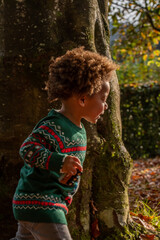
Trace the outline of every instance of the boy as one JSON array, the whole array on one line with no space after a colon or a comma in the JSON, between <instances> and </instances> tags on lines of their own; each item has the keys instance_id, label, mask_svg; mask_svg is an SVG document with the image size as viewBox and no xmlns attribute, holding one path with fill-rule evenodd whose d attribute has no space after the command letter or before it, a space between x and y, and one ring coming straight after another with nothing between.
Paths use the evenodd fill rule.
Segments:
<instances>
[{"instance_id":1,"label":"boy","mask_svg":"<svg viewBox=\"0 0 160 240\"><path fill-rule=\"evenodd\" d=\"M115 64L107 58L86 50L82 47L69 51L63 56L51 61L49 69L49 80L46 87L48 91L49 100L54 101L58 99L61 101L62 105L59 111L52 109L47 117L43 118L35 127L32 132L22 145L20 149L20 155L24 161L24 165L21 170L20 179L15 193L13 199L13 210L15 218L18 220L18 229L15 240L28 240L32 239L45 240L72 240L68 229L65 215L68 211L68 205L71 204L73 195L77 191L80 179L80 175L83 171L83 164L86 153L86 147L87 143L85 130L81 120L83 118L90 122L95 124L100 117L108 107L106 102L110 89L109 81L113 70L117 68Z\"/></svg>"}]
</instances>

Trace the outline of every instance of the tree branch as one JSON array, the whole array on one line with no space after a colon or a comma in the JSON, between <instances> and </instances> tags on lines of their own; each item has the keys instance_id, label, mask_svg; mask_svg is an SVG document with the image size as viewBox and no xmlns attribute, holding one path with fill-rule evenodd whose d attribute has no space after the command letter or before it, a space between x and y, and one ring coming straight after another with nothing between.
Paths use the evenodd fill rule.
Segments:
<instances>
[{"instance_id":1,"label":"tree branch","mask_svg":"<svg viewBox=\"0 0 160 240\"><path fill-rule=\"evenodd\" d=\"M154 30L159 31L160 33L160 28L159 28L155 26L151 16L148 11L146 11L146 15L149 21L149 22Z\"/></svg>"},{"instance_id":2,"label":"tree branch","mask_svg":"<svg viewBox=\"0 0 160 240\"><path fill-rule=\"evenodd\" d=\"M122 8L126 10L130 10L134 11L139 12L139 9L132 9L128 7L124 6L114 2L112 2L112 5L114 5L118 7Z\"/></svg>"},{"instance_id":3,"label":"tree branch","mask_svg":"<svg viewBox=\"0 0 160 240\"><path fill-rule=\"evenodd\" d=\"M129 10L133 12L140 12L140 10L144 10L143 11L146 15L149 23L150 23L152 28L157 31L160 31L160 28L155 26L155 25L152 18L151 13L153 13L153 11L148 9L148 5L146 0L144 1L145 3L145 7L144 7L140 4L136 2L138 1L133 0L132 3L134 3L136 7L137 7L139 8L131 9L131 8L124 5L122 4L121 6L118 2L114 2L114 0L111 4L118 7L125 9L125 10ZM157 15L159 15L158 13Z\"/></svg>"},{"instance_id":4,"label":"tree branch","mask_svg":"<svg viewBox=\"0 0 160 240\"><path fill-rule=\"evenodd\" d=\"M146 0L145 1L145 12L147 17L149 21L149 22L154 30L160 31L160 28L159 28L155 26L152 18L150 14L150 10L148 8L148 4Z\"/></svg>"},{"instance_id":5,"label":"tree branch","mask_svg":"<svg viewBox=\"0 0 160 240\"><path fill-rule=\"evenodd\" d=\"M133 3L141 9L145 9L145 7L143 7L139 2L138 4L136 0L133 0Z\"/></svg>"}]
</instances>

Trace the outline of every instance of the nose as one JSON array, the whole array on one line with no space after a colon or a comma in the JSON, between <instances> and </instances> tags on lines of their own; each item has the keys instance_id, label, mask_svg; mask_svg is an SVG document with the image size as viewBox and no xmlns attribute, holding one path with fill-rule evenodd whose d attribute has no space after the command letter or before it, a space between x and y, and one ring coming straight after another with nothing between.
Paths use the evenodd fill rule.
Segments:
<instances>
[{"instance_id":1,"label":"nose","mask_svg":"<svg viewBox=\"0 0 160 240\"><path fill-rule=\"evenodd\" d=\"M108 109L108 105L105 101L105 104L104 109L107 110Z\"/></svg>"}]
</instances>

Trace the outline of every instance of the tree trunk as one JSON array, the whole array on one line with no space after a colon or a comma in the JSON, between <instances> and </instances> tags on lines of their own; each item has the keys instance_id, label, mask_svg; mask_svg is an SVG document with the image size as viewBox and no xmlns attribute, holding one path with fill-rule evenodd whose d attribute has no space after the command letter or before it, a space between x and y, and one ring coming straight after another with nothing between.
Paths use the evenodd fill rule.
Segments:
<instances>
[{"instance_id":1,"label":"tree trunk","mask_svg":"<svg viewBox=\"0 0 160 240\"><path fill-rule=\"evenodd\" d=\"M47 103L46 94L42 89L47 78L47 74L48 62L51 55L56 57L75 47L84 45L86 49L99 52L101 54L110 57L109 44L109 29L107 19L107 10L108 2L104 0L31 0L9 0L0 1L1 10L0 13L2 15L0 30L3 34L0 37L0 55L3 60L3 66L1 65L3 73L0 79L1 83L1 89L0 96L2 100L1 110L1 131L0 136L2 160L7 159L12 164L19 162L18 151L20 144L30 132L37 121L42 117L47 114L47 109L52 106ZM111 91L109 99L109 110L106 112L103 120L99 122L97 126L91 124L85 123L88 137L88 154L84 165L85 170L82 179L81 186L74 200L68 216L69 224L73 239L90 239L91 225L93 238L99 235L99 239L116 239L112 232L118 231L123 232L124 228L128 226L129 218L128 187L131 165L131 159L122 142L120 111L120 98L118 82L115 72L111 84ZM94 224L98 220L100 228L100 233L95 233ZM98 211L95 215L91 206L95 205ZM1 176L5 178L5 172L4 168ZM14 169L11 174L15 174Z\"/></svg>"}]
</instances>

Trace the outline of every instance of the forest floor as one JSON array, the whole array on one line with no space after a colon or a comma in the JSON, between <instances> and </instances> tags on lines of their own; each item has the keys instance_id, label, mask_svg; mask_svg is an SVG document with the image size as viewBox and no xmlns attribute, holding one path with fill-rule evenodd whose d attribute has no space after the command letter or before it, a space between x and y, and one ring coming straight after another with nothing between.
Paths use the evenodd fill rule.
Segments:
<instances>
[{"instance_id":1,"label":"forest floor","mask_svg":"<svg viewBox=\"0 0 160 240\"><path fill-rule=\"evenodd\" d=\"M142 225L145 230L147 230L147 233L142 234L140 240L156 240L160 239L160 236L158 236L158 230L160 233L160 157L154 157L156 158L134 160L133 169L129 189L130 213L131 216L134 221ZM13 217L11 205L11 200L14 193L10 190L3 189L6 194L3 194L4 191L0 191L0 195L2 203L0 205L0 240L8 240L12 237L14 237L17 227L16 222ZM17 182L15 177L14 172L11 171L15 169L10 167L12 166L7 166L13 179L5 177L3 178L11 185L13 192ZM16 171L21 167L17 166ZM7 171L6 172L6 176L8 176ZM4 186L4 180L3 183Z\"/></svg>"},{"instance_id":2,"label":"forest floor","mask_svg":"<svg viewBox=\"0 0 160 240\"><path fill-rule=\"evenodd\" d=\"M145 159L139 159L134 161L133 168L129 190L130 211L131 217L132 215L133 220L140 224L146 229L148 233L142 234L141 239L144 240L153 240L160 239L160 157L157 157L144 160Z\"/></svg>"}]
</instances>

